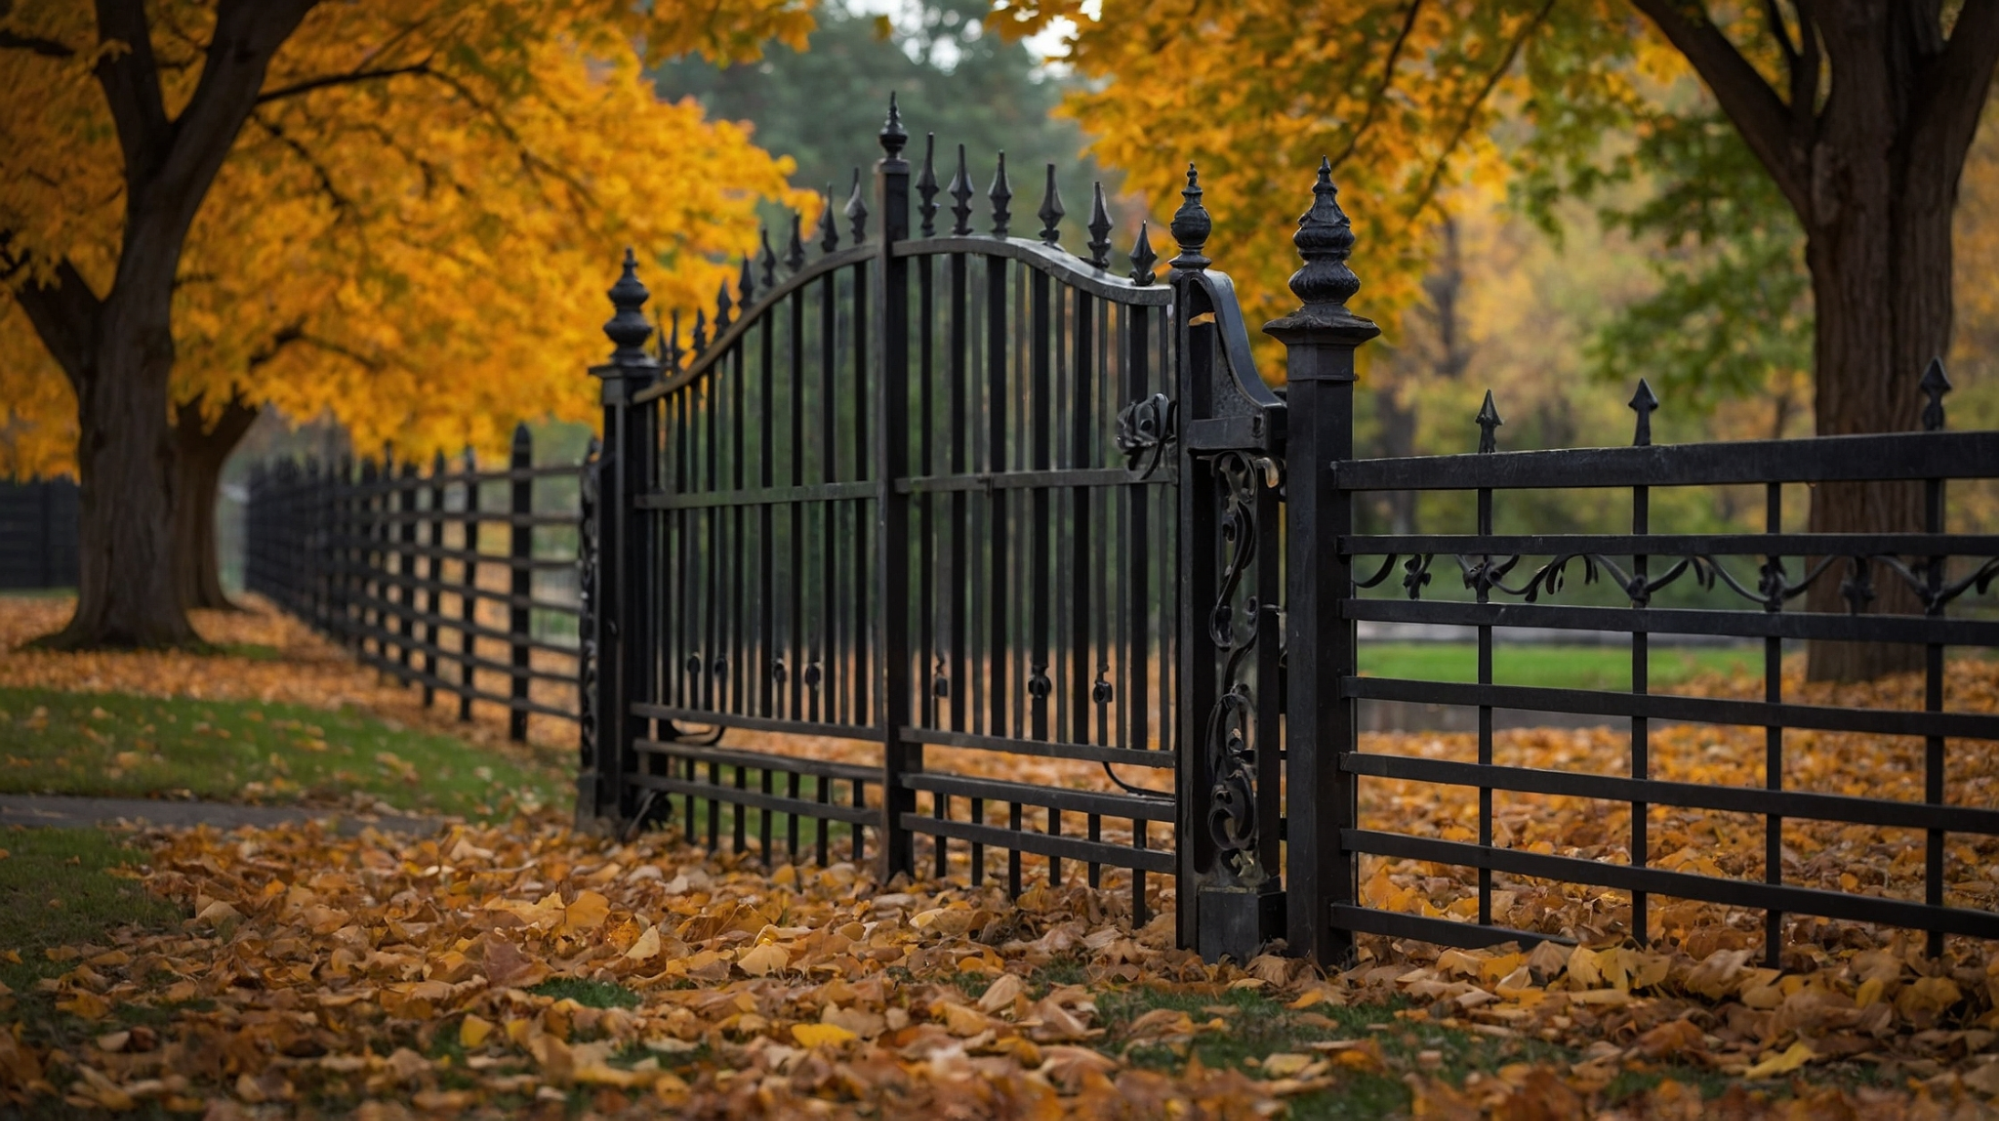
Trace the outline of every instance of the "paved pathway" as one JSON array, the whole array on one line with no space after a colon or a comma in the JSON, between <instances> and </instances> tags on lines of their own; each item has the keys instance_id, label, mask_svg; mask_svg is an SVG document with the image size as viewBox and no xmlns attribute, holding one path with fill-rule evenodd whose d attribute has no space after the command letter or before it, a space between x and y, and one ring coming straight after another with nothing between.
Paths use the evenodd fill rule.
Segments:
<instances>
[{"instance_id":1,"label":"paved pathway","mask_svg":"<svg viewBox=\"0 0 1999 1121\"><path fill-rule=\"evenodd\" d=\"M243 826L265 826L319 819L333 819L336 830L349 836L367 826L407 833L430 833L442 824L434 818L393 814L362 814L334 809L272 806L250 806L211 802L31 795L0 795L0 826L32 826L79 828L128 822L182 828L206 824L225 830Z\"/></svg>"}]
</instances>

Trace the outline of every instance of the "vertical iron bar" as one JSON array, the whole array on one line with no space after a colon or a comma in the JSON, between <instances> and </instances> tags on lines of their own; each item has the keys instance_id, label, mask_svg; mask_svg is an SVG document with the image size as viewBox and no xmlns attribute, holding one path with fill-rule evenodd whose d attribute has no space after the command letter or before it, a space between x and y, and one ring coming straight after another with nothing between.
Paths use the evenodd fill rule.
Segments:
<instances>
[{"instance_id":1,"label":"vertical iron bar","mask_svg":"<svg viewBox=\"0 0 1999 1121\"><path fill-rule=\"evenodd\" d=\"M417 516L417 469L414 461L406 460L395 483L398 494L397 573L399 584L397 602L399 617L397 622L399 683L407 686L411 678L417 612L416 559L418 533Z\"/></svg>"},{"instance_id":2,"label":"vertical iron bar","mask_svg":"<svg viewBox=\"0 0 1999 1121\"><path fill-rule=\"evenodd\" d=\"M526 521L532 512L532 481L517 475L511 484L509 565L510 581L509 633L512 673L510 693L509 738L517 742L526 740L528 714L524 706L528 699L531 629L530 614L525 602L531 591L531 571L526 561L532 556L533 526ZM515 429L509 464L511 472L525 472L532 464L531 436L524 422Z\"/></svg>"},{"instance_id":3,"label":"vertical iron bar","mask_svg":"<svg viewBox=\"0 0 1999 1121\"><path fill-rule=\"evenodd\" d=\"M1925 832L1925 901L1932 907L1942 907L1945 899L1945 831L1933 828ZM1925 802L1941 806L1946 800L1947 761L1944 736L1932 735L1925 738ZM1944 645L1930 642L1925 649L1925 712L1943 712L1944 703ZM1945 607L1940 593L1944 582L1946 558L1942 556L1928 557L1924 570L1927 597L1926 615L1941 618ZM1926 532L1941 535L1945 530L1943 479L1924 480ZM1946 946L1943 931L1930 930L1927 937L1926 951L1933 958L1941 958Z\"/></svg>"},{"instance_id":4,"label":"vertical iron bar","mask_svg":"<svg viewBox=\"0 0 1999 1121\"><path fill-rule=\"evenodd\" d=\"M1647 718L1642 715L1631 717L1629 773L1634 780L1649 779L1649 727ZM1648 860L1649 803L1635 802L1631 805L1629 862L1634 867L1644 867ZM1631 635L1631 690L1634 695L1645 695L1649 689L1649 637L1645 632L1634 630ZM1641 947L1649 945L1648 893L1634 890L1631 894L1631 928L1634 941ZM1649 534L1649 487L1633 487L1633 508L1632 523L1634 536ZM1634 581L1642 589L1648 574L1648 558L1640 553L1633 558Z\"/></svg>"},{"instance_id":5,"label":"vertical iron bar","mask_svg":"<svg viewBox=\"0 0 1999 1121\"><path fill-rule=\"evenodd\" d=\"M445 519L444 515L445 493L443 482L445 463L440 451L433 460L428 491L428 520L427 547L429 552L426 568L425 625L423 673L423 703L427 709L434 703L439 662L439 639L444 561L443 556Z\"/></svg>"},{"instance_id":6,"label":"vertical iron bar","mask_svg":"<svg viewBox=\"0 0 1999 1121\"><path fill-rule=\"evenodd\" d=\"M909 163L900 156L906 139L892 97L889 116L879 136L885 157L876 164L877 200L883 223L881 254L875 273L882 290L876 300L879 367L876 382L876 447L875 606L878 630L873 710L883 743L880 841L884 882L898 873L915 875L913 838L902 822L902 814L916 812L915 792L905 787L904 776L923 770L923 747L904 740L901 729L914 719L911 683L909 533L909 497L896 491L895 483L909 473L909 263L894 253L895 245L909 236ZM864 368L857 353L857 371Z\"/></svg>"},{"instance_id":7,"label":"vertical iron bar","mask_svg":"<svg viewBox=\"0 0 1999 1121\"><path fill-rule=\"evenodd\" d=\"M1776 884L1782 883L1782 816L1768 813L1765 831L1765 883ZM1781 790L1783 785L1783 730L1780 725L1766 726L1765 788L1772 791ZM1782 699L1782 639L1773 636L1765 638L1765 701L1773 705ZM1779 968L1782 946L1782 911L1768 909L1765 921L1765 957L1768 968ZM1782 486L1774 482L1766 485L1766 532L1776 534L1782 531ZM1766 611L1782 610L1780 557L1772 555L1767 560L1766 584L1774 579L1776 590L1765 603Z\"/></svg>"}]
</instances>

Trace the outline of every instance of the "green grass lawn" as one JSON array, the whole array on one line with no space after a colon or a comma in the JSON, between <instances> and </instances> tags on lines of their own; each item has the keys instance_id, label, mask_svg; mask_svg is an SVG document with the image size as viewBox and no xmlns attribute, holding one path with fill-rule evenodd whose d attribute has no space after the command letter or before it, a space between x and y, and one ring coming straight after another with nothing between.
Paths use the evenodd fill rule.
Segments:
<instances>
[{"instance_id":1,"label":"green grass lawn","mask_svg":"<svg viewBox=\"0 0 1999 1121\"><path fill-rule=\"evenodd\" d=\"M1621 691L1630 689L1631 663L1628 648L1609 646L1499 645L1494 650L1494 680L1496 684ZM1477 674L1477 647L1469 643L1392 643L1363 641L1358 647L1362 675L1448 682L1473 682ZM1665 689L1703 673L1761 674L1761 651L1744 648L1653 648L1649 659L1648 684L1652 689Z\"/></svg>"},{"instance_id":2,"label":"green grass lawn","mask_svg":"<svg viewBox=\"0 0 1999 1121\"><path fill-rule=\"evenodd\" d=\"M555 770L447 736L395 726L350 710L329 711L287 704L148 698L122 694L72 693L44 689L0 688L0 792L136 797L171 795L260 803L338 802L359 791L401 810L482 816L502 811L509 796L556 804L568 778Z\"/></svg>"}]
</instances>

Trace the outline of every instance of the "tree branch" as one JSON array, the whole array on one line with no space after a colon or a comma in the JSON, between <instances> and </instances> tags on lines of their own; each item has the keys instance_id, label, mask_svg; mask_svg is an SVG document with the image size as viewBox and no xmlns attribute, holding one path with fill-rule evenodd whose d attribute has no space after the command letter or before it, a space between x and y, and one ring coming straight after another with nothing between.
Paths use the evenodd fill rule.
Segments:
<instances>
[{"instance_id":1,"label":"tree branch","mask_svg":"<svg viewBox=\"0 0 1999 1121\"><path fill-rule=\"evenodd\" d=\"M1704 5L1693 0L1631 0L1693 66L1808 228L1811 209L1806 153L1793 151L1790 114L1783 101L1708 17Z\"/></svg>"},{"instance_id":2,"label":"tree branch","mask_svg":"<svg viewBox=\"0 0 1999 1121\"><path fill-rule=\"evenodd\" d=\"M0 29L0 49L20 49L46 57L63 59L75 57L75 49L55 40L31 36L25 36Z\"/></svg>"},{"instance_id":3,"label":"tree branch","mask_svg":"<svg viewBox=\"0 0 1999 1121\"><path fill-rule=\"evenodd\" d=\"M1910 149L1919 158L1931 153L1945 161L1941 170L1954 182L1961 171L1994 79L1995 65L1999 65L1999 0L1966 0L1939 61L1924 70L1909 116L1916 143Z\"/></svg>"},{"instance_id":4,"label":"tree branch","mask_svg":"<svg viewBox=\"0 0 1999 1121\"><path fill-rule=\"evenodd\" d=\"M1360 141L1372 126L1393 82L1395 67L1417 20L1424 0L1411 0L1402 25L1385 59L1380 81L1368 103L1362 119L1349 136L1348 142L1339 155L1331 159L1332 167L1337 170L1353 155Z\"/></svg>"},{"instance_id":5,"label":"tree branch","mask_svg":"<svg viewBox=\"0 0 1999 1121\"><path fill-rule=\"evenodd\" d=\"M82 393L93 372L91 340L102 303L66 256L55 264L56 284L47 286L32 281L13 293L43 343L78 392ZM26 255L16 255L0 244L0 257L16 268L26 264Z\"/></svg>"},{"instance_id":6,"label":"tree branch","mask_svg":"<svg viewBox=\"0 0 1999 1121\"><path fill-rule=\"evenodd\" d=\"M96 0L96 19L100 43L120 45L105 52L94 71L106 97L125 162L125 176L133 206L143 201L146 186L155 175L169 145L171 124L167 118L144 0Z\"/></svg>"},{"instance_id":7,"label":"tree branch","mask_svg":"<svg viewBox=\"0 0 1999 1121\"><path fill-rule=\"evenodd\" d=\"M1453 135L1433 164L1423 188L1408 211L1411 221L1429 206L1433 199L1449 160L1470 130L1476 119L1478 109L1487 100L1513 64L1524 44L1545 21L1556 0L1547 0L1509 44L1498 66L1490 72L1476 95L1465 107L1464 113Z\"/></svg>"},{"instance_id":8,"label":"tree branch","mask_svg":"<svg viewBox=\"0 0 1999 1121\"><path fill-rule=\"evenodd\" d=\"M412 74L432 74L428 60L408 66L375 70L362 70L340 75L332 75L308 80L260 93L255 104L260 105L320 89Z\"/></svg>"}]
</instances>

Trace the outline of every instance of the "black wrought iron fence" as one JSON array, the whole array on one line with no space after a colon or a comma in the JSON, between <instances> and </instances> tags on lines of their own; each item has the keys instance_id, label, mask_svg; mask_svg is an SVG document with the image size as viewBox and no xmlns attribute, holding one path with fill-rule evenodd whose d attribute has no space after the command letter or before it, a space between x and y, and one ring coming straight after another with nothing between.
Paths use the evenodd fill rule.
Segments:
<instances>
[{"instance_id":1,"label":"black wrought iron fence","mask_svg":"<svg viewBox=\"0 0 1999 1121\"><path fill-rule=\"evenodd\" d=\"M505 709L511 739L525 740L531 714L575 722L579 606L575 581L580 511L576 494L545 496L537 507L537 485L580 481L578 465L534 465L531 435L524 425L516 429L507 468L480 472L469 454L455 471L439 456L423 474L412 464L281 462L254 474L246 514L246 586L353 650L358 658L407 684L421 685L426 706L440 693L457 697L459 720L471 720L478 703Z\"/></svg>"}]
</instances>

